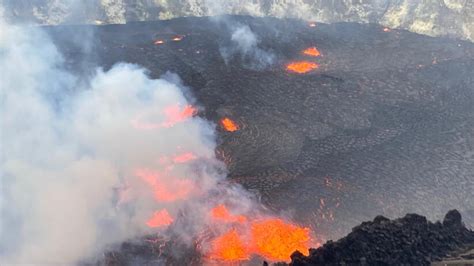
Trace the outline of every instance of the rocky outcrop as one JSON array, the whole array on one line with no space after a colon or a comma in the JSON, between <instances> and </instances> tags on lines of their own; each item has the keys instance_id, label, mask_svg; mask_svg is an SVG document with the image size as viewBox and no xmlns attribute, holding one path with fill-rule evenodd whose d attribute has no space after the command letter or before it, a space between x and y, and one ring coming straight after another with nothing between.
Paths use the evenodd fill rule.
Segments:
<instances>
[{"instance_id":1,"label":"rocky outcrop","mask_svg":"<svg viewBox=\"0 0 474 266\"><path fill-rule=\"evenodd\" d=\"M159 20L185 16L209 16L223 14L230 14L297 18L325 22L346 22L379 23L388 27L406 29L418 33L434 36L453 36L465 39L474 40L474 1L466 0L435 0L431 1L413 0L319 0L236 0L224 1L202 0L98 0L89 1L68 0L4 0L5 10L5 15L14 21L31 20L43 24L84 23L125 23L131 21Z\"/></svg>"},{"instance_id":2,"label":"rocky outcrop","mask_svg":"<svg viewBox=\"0 0 474 266\"><path fill-rule=\"evenodd\" d=\"M297 251L291 256L292 260L290 265L294 266L313 265L430 265L431 261L439 260L450 252L474 245L474 232L465 228L462 222L461 215L457 210L450 210L442 222L431 223L423 216L415 214L408 214L401 219L391 220L378 215L372 222L365 222L353 229L351 233L336 242L329 242L317 249L311 249L308 257Z\"/></svg>"}]
</instances>

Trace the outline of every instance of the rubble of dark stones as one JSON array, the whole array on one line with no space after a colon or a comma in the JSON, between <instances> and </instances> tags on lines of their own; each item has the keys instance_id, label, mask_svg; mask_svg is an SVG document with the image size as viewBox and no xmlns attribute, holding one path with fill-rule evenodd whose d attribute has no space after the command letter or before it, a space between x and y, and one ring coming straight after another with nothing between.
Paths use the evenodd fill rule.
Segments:
<instances>
[{"instance_id":1,"label":"rubble of dark stones","mask_svg":"<svg viewBox=\"0 0 474 266\"><path fill-rule=\"evenodd\" d=\"M93 262L85 263L80 266L141 266L164 265L184 265L195 266L202 265L202 256L198 251L196 247L187 245L177 237L173 239L161 237L158 235L150 235L124 242L117 246L111 247L111 249L105 252L102 257L98 258Z\"/></svg>"},{"instance_id":2,"label":"rubble of dark stones","mask_svg":"<svg viewBox=\"0 0 474 266\"><path fill-rule=\"evenodd\" d=\"M352 232L345 237L335 242L329 241L321 247L316 249L310 249L308 257L297 251L291 255L291 266L328 265L429 265L433 261L438 261L447 256L452 252L474 247L474 231L467 229L463 223L461 215L457 210L451 210L445 216L443 222L430 222L423 216L416 214L408 214L402 218L391 220L382 216L378 216L372 221L365 222L353 228Z\"/></svg>"}]
</instances>

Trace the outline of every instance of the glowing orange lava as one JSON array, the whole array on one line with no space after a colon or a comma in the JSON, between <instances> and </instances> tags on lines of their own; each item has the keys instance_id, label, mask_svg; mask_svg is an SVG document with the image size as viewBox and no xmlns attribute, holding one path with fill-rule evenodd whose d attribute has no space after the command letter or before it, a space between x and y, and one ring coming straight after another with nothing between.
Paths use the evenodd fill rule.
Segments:
<instances>
[{"instance_id":1,"label":"glowing orange lava","mask_svg":"<svg viewBox=\"0 0 474 266\"><path fill-rule=\"evenodd\" d=\"M307 49L303 51L303 54L314 57L317 57L321 55L320 51L315 47L310 47L312 48L307 48Z\"/></svg>"},{"instance_id":2,"label":"glowing orange lava","mask_svg":"<svg viewBox=\"0 0 474 266\"><path fill-rule=\"evenodd\" d=\"M227 131L232 132L239 130L239 128L238 124L234 122L234 121L229 118L226 117L221 120L221 124L223 128Z\"/></svg>"},{"instance_id":3,"label":"glowing orange lava","mask_svg":"<svg viewBox=\"0 0 474 266\"><path fill-rule=\"evenodd\" d=\"M146 169L140 169L135 172L135 175L139 177L150 186L153 191L155 199L160 202L170 202L178 200L186 199L190 193L193 189L194 185L192 181L173 178L168 177L166 182L162 182L162 176L158 173L154 171Z\"/></svg>"},{"instance_id":4,"label":"glowing orange lava","mask_svg":"<svg viewBox=\"0 0 474 266\"><path fill-rule=\"evenodd\" d=\"M166 209L162 209L162 210L154 212L153 216L149 219L146 223L148 227L153 228L162 227L170 225L173 221L173 219Z\"/></svg>"},{"instance_id":5,"label":"glowing orange lava","mask_svg":"<svg viewBox=\"0 0 474 266\"><path fill-rule=\"evenodd\" d=\"M212 209L211 211L211 215L213 219L229 223L234 223L236 222L240 223L244 223L248 220L245 216L241 215L232 215L228 210L223 204L220 204Z\"/></svg>"},{"instance_id":6,"label":"glowing orange lava","mask_svg":"<svg viewBox=\"0 0 474 266\"><path fill-rule=\"evenodd\" d=\"M186 105L182 110L178 105L173 105L166 108L165 107L164 113L166 116L166 120L163 124L164 127L171 127L178 123L190 118L196 114L197 114L197 109L190 105Z\"/></svg>"},{"instance_id":7,"label":"glowing orange lava","mask_svg":"<svg viewBox=\"0 0 474 266\"><path fill-rule=\"evenodd\" d=\"M294 251L298 250L308 256L308 249L310 246L310 233L309 229L300 227L287 223L280 219L266 219L266 220L254 222L251 227L252 239L254 247L256 253L261 255L266 258L278 261L285 260L285 261L289 260L290 256Z\"/></svg>"},{"instance_id":8,"label":"glowing orange lava","mask_svg":"<svg viewBox=\"0 0 474 266\"><path fill-rule=\"evenodd\" d=\"M159 45L164 44L164 40L157 40L153 43L156 45Z\"/></svg>"},{"instance_id":9,"label":"glowing orange lava","mask_svg":"<svg viewBox=\"0 0 474 266\"><path fill-rule=\"evenodd\" d=\"M248 260L249 258L249 253L247 248L245 244L242 240L239 234L235 229L231 229L231 230L213 240L211 244L212 248L209 257L215 260L233 261Z\"/></svg>"},{"instance_id":10,"label":"glowing orange lava","mask_svg":"<svg viewBox=\"0 0 474 266\"><path fill-rule=\"evenodd\" d=\"M310 71L318 68L319 66L315 63L307 61L297 61L299 62L294 62L287 65L287 70L293 72L297 73L302 74L306 73Z\"/></svg>"},{"instance_id":11,"label":"glowing orange lava","mask_svg":"<svg viewBox=\"0 0 474 266\"><path fill-rule=\"evenodd\" d=\"M183 36L176 36L172 38L172 41L176 41L174 42L180 41L185 37Z\"/></svg>"},{"instance_id":12,"label":"glowing orange lava","mask_svg":"<svg viewBox=\"0 0 474 266\"><path fill-rule=\"evenodd\" d=\"M197 158L192 152L188 152L180 155L178 155L173 158L173 162L176 163L185 163L189 161L195 160Z\"/></svg>"},{"instance_id":13,"label":"glowing orange lava","mask_svg":"<svg viewBox=\"0 0 474 266\"><path fill-rule=\"evenodd\" d=\"M310 27L316 27L316 23L315 22L311 22L307 25Z\"/></svg>"},{"instance_id":14,"label":"glowing orange lava","mask_svg":"<svg viewBox=\"0 0 474 266\"><path fill-rule=\"evenodd\" d=\"M192 117L197 114L197 109L190 105L187 105L182 108L177 104L168 106L163 110L163 114L159 113L154 114L153 112L140 114L130 121L133 127L142 130L150 130L162 128L169 128ZM163 122L151 122L146 120L152 120L156 116L160 117ZM164 119L159 116L165 116Z\"/></svg>"}]
</instances>

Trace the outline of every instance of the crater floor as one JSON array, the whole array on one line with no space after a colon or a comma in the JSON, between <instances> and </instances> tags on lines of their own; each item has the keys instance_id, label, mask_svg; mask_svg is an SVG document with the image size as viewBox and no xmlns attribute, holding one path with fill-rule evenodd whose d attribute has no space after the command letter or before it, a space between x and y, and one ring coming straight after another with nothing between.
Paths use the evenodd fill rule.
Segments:
<instances>
[{"instance_id":1,"label":"crater floor","mask_svg":"<svg viewBox=\"0 0 474 266\"><path fill-rule=\"evenodd\" d=\"M48 31L65 55L70 68L74 71L92 72L91 66L98 64L106 69L121 61L139 64L150 70L150 76L156 78L170 71L178 74L203 108L200 115L218 123L227 116L239 124L240 130L228 133L218 126L219 140L218 154L228 165L230 178L259 194L263 202L275 210L288 213L301 222L312 226L321 237L336 238L345 234L356 224L380 214L390 217L402 216L408 212L426 214L429 219L439 219L448 209L458 208L468 225L474 223L474 44L452 39L428 37L401 30L385 29L379 25L349 23L321 24L311 27L304 21L268 18L228 17L230 22L248 26L259 38L258 48L272 54L275 59L272 65L262 68L254 67L254 58L237 53L226 62L220 53L231 44L231 31L224 24L208 18L183 18L166 21L100 26L70 26L48 27ZM306 74L289 73L284 67L293 60L306 60L319 63L319 68ZM315 45L322 55L315 58L304 56L301 51ZM176 36L182 37L181 41L172 41ZM164 40L163 44L153 44L158 40ZM91 50L94 56L86 57Z\"/></svg>"}]
</instances>

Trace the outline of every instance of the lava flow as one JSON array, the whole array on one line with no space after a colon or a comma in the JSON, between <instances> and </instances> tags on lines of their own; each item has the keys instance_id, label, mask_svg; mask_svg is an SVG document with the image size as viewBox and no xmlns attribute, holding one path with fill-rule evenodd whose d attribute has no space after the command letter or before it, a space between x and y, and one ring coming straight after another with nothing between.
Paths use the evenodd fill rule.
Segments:
<instances>
[{"instance_id":1,"label":"lava flow","mask_svg":"<svg viewBox=\"0 0 474 266\"><path fill-rule=\"evenodd\" d=\"M308 228L302 228L295 225L289 224L280 219L269 219L255 222L251 225L253 244L257 254L272 260L288 260L290 255L297 250L308 256L308 249L311 243L309 234L310 232Z\"/></svg>"},{"instance_id":2,"label":"lava flow","mask_svg":"<svg viewBox=\"0 0 474 266\"><path fill-rule=\"evenodd\" d=\"M157 40L153 43L156 45L159 45L164 44L164 41L162 40Z\"/></svg>"},{"instance_id":3,"label":"lava flow","mask_svg":"<svg viewBox=\"0 0 474 266\"><path fill-rule=\"evenodd\" d=\"M188 152L180 155L178 155L173 158L173 162L176 163L185 163L196 159L197 157L192 152Z\"/></svg>"},{"instance_id":4,"label":"lava flow","mask_svg":"<svg viewBox=\"0 0 474 266\"><path fill-rule=\"evenodd\" d=\"M223 128L227 131L232 132L239 130L239 128L238 124L229 118L226 117L221 120L221 124Z\"/></svg>"},{"instance_id":5,"label":"lava flow","mask_svg":"<svg viewBox=\"0 0 474 266\"><path fill-rule=\"evenodd\" d=\"M311 47L306 49L303 51L303 54L314 57L317 57L321 55L320 51L315 47Z\"/></svg>"},{"instance_id":6,"label":"lava flow","mask_svg":"<svg viewBox=\"0 0 474 266\"><path fill-rule=\"evenodd\" d=\"M240 235L235 228L231 230L218 237L213 240L212 245L212 250L209 255L210 259L230 262L235 261L249 260L249 251L246 245L242 240Z\"/></svg>"},{"instance_id":7,"label":"lava flow","mask_svg":"<svg viewBox=\"0 0 474 266\"><path fill-rule=\"evenodd\" d=\"M317 63L306 61L297 61L299 62L294 62L287 65L286 69L289 71L301 74L303 74L316 69L319 67Z\"/></svg>"},{"instance_id":8,"label":"lava flow","mask_svg":"<svg viewBox=\"0 0 474 266\"><path fill-rule=\"evenodd\" d=\"M222 221L228 223L233 223L237 222L240 223L244 223L248 220L245 216L241 215L232 215L226 207L222 204L220 204L211 210L211 215L214 220L218 221Z\"/></svg>"},{"instance_id":9,"label":"lava flow","mask_svg":"<svg viewBox=\"0 0 474 266\"><path fill-rule=\"evenodd\" d=\"M185 105L183 108L176 104L177 105L171 105L165 108L163 112L159 114L152 112L140 114L138 116L131 120L131 123L135 128L143 130L149 130L163 128L169 128L192 117L197 114L197 109L190 105ZM149 118L154 118L154 116L164 116L164 121L160 123L156 122L146 121Z\"/></svg>"},{"instance_id":10,"label":"lava flow","mask_svg":"<svg viewBox=\"0 0 474 266\"><path fill-rule=\"evenodd\" d=\"M135 175L141 178L144 182L148 184L153 191L155 199L159 202L171 202L179 200L186 199L193 189L194 185L192 181L184 179L179 179L167 177L167 178L163 178L161 174L155 171L150 170L146 169L141 169L136 171ZM162 181L163 179L167 180L167 182Z\"/></svg>"},{"instance_id":11,"label":"lava flow","mask_svg":"<svg viewBox=\"0 0 474 266\"><path fill-rule=\"evenodd\" d=\"M163 209L159 211L156 211L150 219L146 222L147 226L151 228L164 227L170 225L173 221L173 219L166 209Z\"/></svg>"},{"instance_id":12,"label":"lava flow","mask_svg":"<svg viewBox=\"0 0 474 266\"><path fill-rule=\"evenodd\" d=\"M172 42L173 41L177 42L182 40L184 37L185 36L176 36L172 38Z\"/></svg>"},{"instance_id":13,"label":"lava flow","mask_svg":"<svg viewBox=\"0 0 474 266\"><path fill-rule=\"evenodd\" d=\"M214 239L211 244L211 250L207 255L211 259L229 262L244 260L248 260L253 255L257 255L273 261L288 261L292 253L297 250L307 255L309 252L308 250L311 245L310 229L301 227L286 222L277 218L268 218L261 220L257 219L252 221L247 217L241 216L245 218L239 225L235 225L229 230ZM230 215L226 209L219 205L212 211L212 215L217 215L226 217Z\"/></svg>"},{"instance_id":14,"label":"lava flow","mask_svg":"<svg viewBox=\"0 0 474 266\"><path fill-rule=\"evenodd\" d=\"M177 105L167 107L164 112L167 118L167 119L164 123L164 127L170 127L189 118L193 116L197 113L197 109L190 105L187 105L182 109Z\"/></svg>"}]
</instances>

